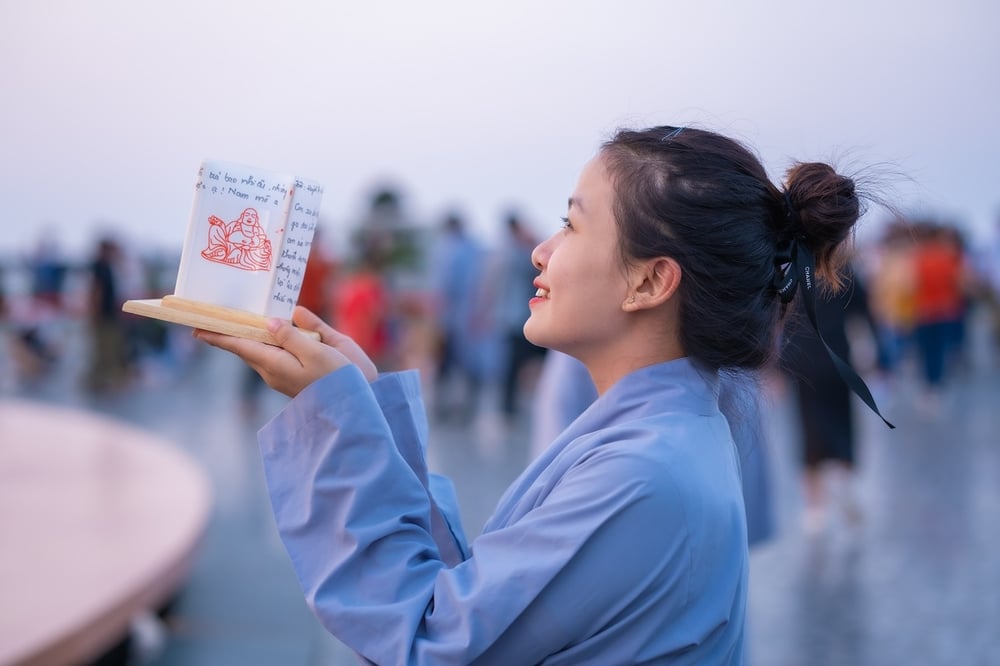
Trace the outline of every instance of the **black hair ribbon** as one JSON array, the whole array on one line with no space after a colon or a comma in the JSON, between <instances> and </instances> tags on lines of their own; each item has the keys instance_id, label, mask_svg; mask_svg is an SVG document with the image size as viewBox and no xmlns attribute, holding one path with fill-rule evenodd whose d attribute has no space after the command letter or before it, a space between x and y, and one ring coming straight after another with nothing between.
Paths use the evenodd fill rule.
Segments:
<instances>
[{"instance_id":1,"label":"black hair ribbon","mask_svg":"<svg viewBox=\"0 0 1000 666\"><path fill-rule=\"evenodd\" d=\"M789 263L782 279L774 285L783 302L789 302L794 295L796 285L800 288L805 309L810 322L842 380L891 429L896 429L880 412L866 384L848 363L842 359L832 350L823 337L818 324L815 306L815 261L811 251L803 244L794 239L789 242L787 253L780 259L789 258Z\"/></svg>"}]
</instances>

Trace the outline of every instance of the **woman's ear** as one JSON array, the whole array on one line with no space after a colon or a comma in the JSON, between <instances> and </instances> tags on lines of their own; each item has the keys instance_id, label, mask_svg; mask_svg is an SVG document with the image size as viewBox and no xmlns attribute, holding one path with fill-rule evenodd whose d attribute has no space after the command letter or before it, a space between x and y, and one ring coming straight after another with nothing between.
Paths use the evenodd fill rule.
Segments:
<instances>
[{"instance_id":1,"label":"woman's ear","mask_svg":"<svg viewBox=\"0 0 1000 666\"><path fill-rule=\"evenodd\" d=\"M682 275L681 268L677 261L669 257L657 257L643 262L633 268L633 283L628 296L623 305L624 311L635 311L655 308L669 301L677 291Z\"/></svg>"}]
</instances>

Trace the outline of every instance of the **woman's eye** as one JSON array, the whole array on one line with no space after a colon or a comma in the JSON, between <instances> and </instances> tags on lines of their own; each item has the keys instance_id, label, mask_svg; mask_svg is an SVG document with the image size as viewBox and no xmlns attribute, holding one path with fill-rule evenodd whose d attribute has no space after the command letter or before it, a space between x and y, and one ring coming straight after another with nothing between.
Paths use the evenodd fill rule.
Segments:
<instances>
[{"instance_id":1,"label":"woman's eye","mask_svg":"<svg viewBox=\"0 0 1000 666\"><path fill-rule=\"evenodd\" d=\"M561 228L566 229L571 229L573 228L571 223L568 217L563 217L561 218L560 218L562 222Z\"/></svg>"}]
</instances>

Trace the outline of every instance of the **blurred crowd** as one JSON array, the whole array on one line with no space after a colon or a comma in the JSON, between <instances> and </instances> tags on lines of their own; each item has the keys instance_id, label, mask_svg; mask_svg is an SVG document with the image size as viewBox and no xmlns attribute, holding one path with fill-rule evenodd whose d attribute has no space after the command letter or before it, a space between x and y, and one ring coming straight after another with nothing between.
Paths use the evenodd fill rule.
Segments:
<instances>
[{"instance_id":1,"label":"blurred crowd","mask_svg":"<svg viewBox=\"0 0 1000 666\"><path fill-rule=\"evenodd\" d=\"M585 374L567 372L561 358L529 343L521 331L535 290L531 251L539 241L532 223L516 210L498 211L494 241L484 242L460 210L448 210L431 222L414 220L398 191L385 187L374 192L365 212L339 247L330 242L330 227L319 224L298 301L356 340L383 370L419 368L432 418L438 423L465 429L481 414L498 415L494 423L536 422L530 447L537 452L595 397ZM948 387L970 367L968 319L976 311L991 323L992 363L1000 358L1000 220L991 241L973 248L957 225L926 219L895 219L881 225L876 239L858 247L840 295L822 297L818 303L823 341L793 308L773 370L762 373L760 382L795 397L801 446L805 529L820 529L834 497L848 520L858 520L861 514L850 488L855 465L852 397L823 351L830 347L863 375L885 414L906 400L914 412L933 417L946 407ZM84 396L114 396L155 379L181 375L204 351L183 327L122 312L127 299L157 298L172 292L180 256L139 252L108 233L97 240L89 256L70 261L51 238L44 235L30 253L0 266L0 395L16 394L46 381L65 360L68 336L84 336L72 348L86 357L74 359L76 389ZM237 389L248 415L256 412L265 385L247 368ZM759 413L749 425L760 431Z\"/></svg>"},{"instance_id":2,"label":"blurred crowd","mask_svg":"<svg viewBox=\"0 0 1000 666\"><path fill-rule=\"evenodd\" d=\"M497 215L497 239L490 245L480 240L460 210L447 211L431 224L414 222L397 191L386 187L373 193L366 214L355 223L345 247L332 247L322 223L316 233L299 302L354 338L383 369L420 368L436 418L467 423L476 415L487 392L496 403L492 408L512 420L523 407L525 389L533 381L546 352L527 341L521 332L536 273L529 254L539 240L529 222L514 209ZM42 380L59 361L67 322L86 324L88 357L79 378L80 391L109 394L129 387L152 367L179 369L191 352L191 344L176 326L121 312L127 299L156 298L171 293L179 257L131 251L111 233L97 239L90 257L69 261L52 238L44 235L30 254L0 267L0 317L4 339L1 369L4 389ZM991 313L994 341L1000 346L1000 222L993 242L973 251L957 226L930 220L897 219L883 225L879 239L858 249L847 300L870 328L873 352L872 367L864 367L881 398L890 401L900 370L906 363L917 369L923 389L919 397L925 409L937 409L946 383L968 360L965 349L968 315L978 306ZM249 374L243 390L249 404L261 385Z\"/></svg>"},{"instance_id":3,"label":"blurred crowd","mask_svg":"<svg viewBox=\"0 0 1000 666\"><path fill-rule=\"evenodd\" d=\"M321 221L314 238L298 302L356 340L382 369L420 368L437 417L467 425L488 399L496 401L494 407L512 420L523 407L523 390L531 381L545 350L528 343L521 332L536 273L529 254L539 239L516 209L498 213L496 241L489 243L479 239L460 210L449 210L430 223L417 223L406 209L400 192L382 187L371 196L368 208L340 248L331 243L332 234ZM180 255L149 254L144 248L132 248L114 230L98 238L88 256L70 260L47 234L28 254L0 265L0 395L42 382L60 365L70 330L86 335L87 359L80 359L79 391L89 394L112 396L148 380L151 374L178 373L200 353L184 327L122 312L125 300L156 298L172 293ZM252 410L264 385L249 370L240 388L247 408Z\"/></svg>"},{"instance_id":4,"label":"blurred crowd","mask_svg":"<svg viewBox=\"0 0 1000 666\"><path fill-rule=\"evenodd\" d=\"M448 211L431 224L417 224L405 209L400 193L391 188L376 190L344 247L332 247L322 224L316 233L299 302L354 338L383 369L420 368L437 418L468 422L480 408L486 388L496 398L494 409L511 419L523 408L523 390L534 378L545 351L529 343L521 332L536 273L529 254L539 240L529 222L513 209L497 217L497 240L489 245L478 238L468 220L457 210ZM79 384L82 391L110 394L128 387L152 366L178 368L192 347L172 325L121 312L126 299L156 298L171 292L179 257L130 251L110 233L97 240L90 256L74 262L66 259L53 239L45 235L30 254L0 267L0 319L4 336L2 369L5 389L40 380L59 362L67 321L85 322L89 353ZM973 251L957 226L929 220L897 219L883 225L877 242L858 248L849 290L852 313L861 313L872 334L873 367L864 367L883 399L890 399L901 367L908 363L919 370L925 409L936 409L948 380L968 361L965 351L968 316L978 306L991 313L994 339L1000 346L1000 223L992 243ZM249 376L243 391L250 402L260 385Z\"/></svg>"},{"instance_id":5,"label":"blurred crowd","mask_svg":"<svg viewBox=\"0 0 1000 666\"><path fill-rule=\"evenodd\" d=\"M970 363L968 354L968 331L970 316L977 307L989 312L994 349L1000 348L1000 220L992 243L978 249L972 248L956 225L929 220L898 220L887 224L878 242L858 259L876 336L877 372L889 385L898 380L901 365L909 360L915 365L922 384L921 400L927 409L938 409L945 385Z\"/></svg>"}]
</instances>

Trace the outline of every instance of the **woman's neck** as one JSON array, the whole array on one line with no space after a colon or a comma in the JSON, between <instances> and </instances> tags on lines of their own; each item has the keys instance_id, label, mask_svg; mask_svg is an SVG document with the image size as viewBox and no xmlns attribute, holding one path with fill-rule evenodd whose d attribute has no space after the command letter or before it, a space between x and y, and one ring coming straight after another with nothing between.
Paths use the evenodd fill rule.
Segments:
<instances>
[{"instance_id":1,"label":"woman's neck","mask_svg":"<svg viewBox=\"0 0 1000 666\"><path fill-rule=\"evenodd\" d=\"M685 353L677 340L668 336L654 336L649 334L624 337L591 353L584 353L577 357L588 369L599 394L603 394L623 377L642 368L684 357Z\"/></svg>"}]
</instances>

